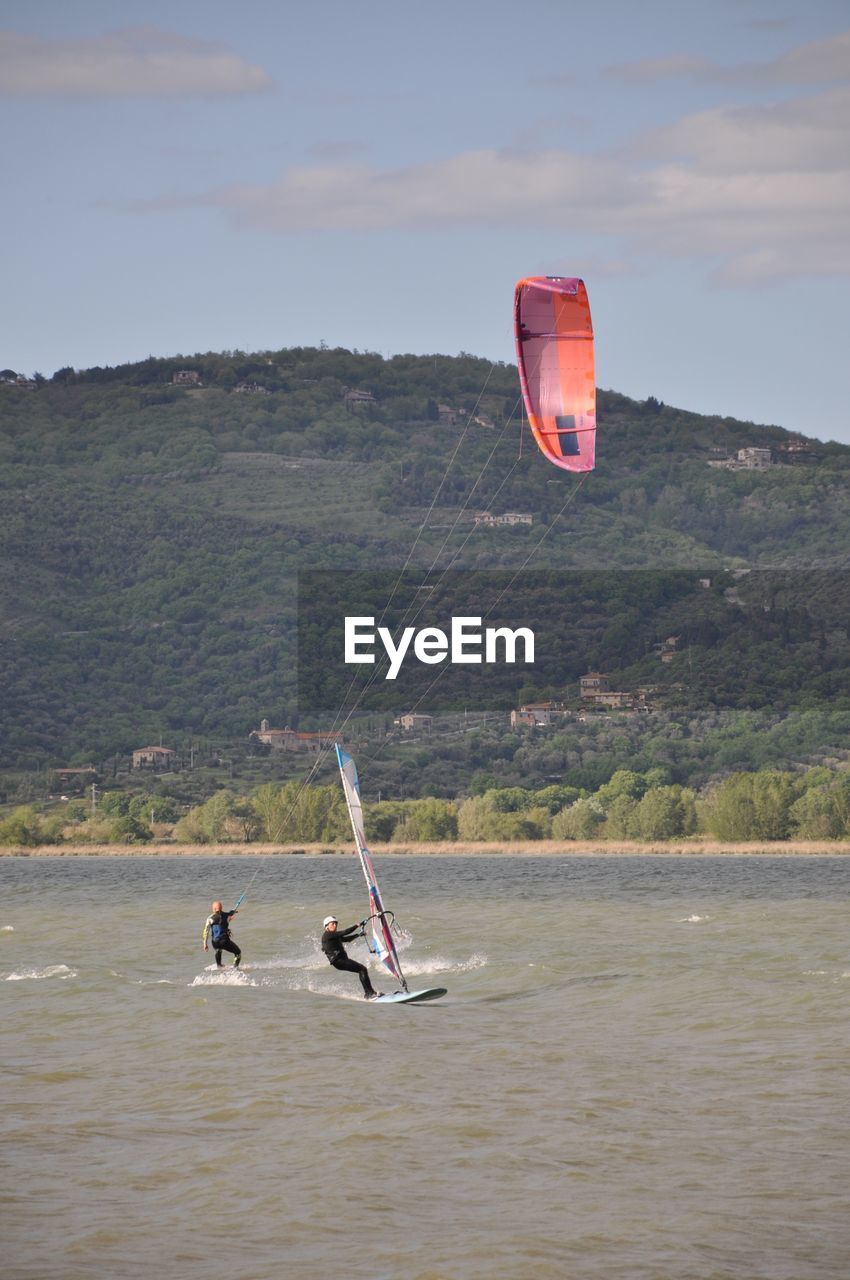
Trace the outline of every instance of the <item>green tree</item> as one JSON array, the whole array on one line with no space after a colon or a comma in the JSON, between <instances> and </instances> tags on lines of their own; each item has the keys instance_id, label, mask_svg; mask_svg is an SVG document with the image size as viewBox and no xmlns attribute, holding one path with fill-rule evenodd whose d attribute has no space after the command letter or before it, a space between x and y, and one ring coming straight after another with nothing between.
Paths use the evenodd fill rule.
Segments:
<instances>
[{"instance_id":1,"label":"green tree","mask_svg":"<svg viewBox=\"0 0 850 1280\"><path fill-rule=\"evenodd\" d=\"M97 801L97 810L102 814L114 817L125 815L130 811L131 798L125 791L103 791Z\"/></svg>"},{"instance_id":2,"label":"green tree","mask_svg":"<svg viewBox=\"0 0 850 1280\"><path fill-rule=\"evenodd\" d=\"M252 795L250 799L258 818L261 837L264 841L271 843L280 843L283 839L289 807L288 792L280 784L267 783L258 788Z\"/></svg>"},{"instance_id":3,"label":"green tree","mask_svg":"<svg viewBox=\"0 0 850 1280\"><path fill-rule=\"evenodd\" d=\"M634 800L639 800L645 792L647 785L646 779L640 774L632 770L619 769L613 775L609 781L597 789L596 796L596 801L606 813L610 806L619 798L624 796Z\"/></svg>"},{"instance_id":4,"label":"green tree","mask_svg":"<svg viewBox=\"0 0 850 1280\"><path fill-rule=\"evenodd\" d=\"M791 806L790 814L795 836L804 839L836 839L845 834L834 796L828 787L810 787Z\"/></svg>"},{"instance_id":5,"label":"green tree","mask_svg":"<svg viewBox=\"0 0 850 1280\"><path fill-rule=\"evenodd\" d=\"M585 840L599 837L601 825L605 822L605 815L595 797L585 797L578 800L555 816L552 821L551 834L555 839Z\"/></svg>"},{"instance_id":6,"label":"green tree","mask_svg":"<svg viewBox=\"0 0 850 1280\"><path fill-rule=\"evenodd\" d=\"M666 840L695 833L697 823L694 793L677 785L650 788L638 802L634 815L634 829L641 840Z\"/></svg>"},{"instance_id":7,"label":"green tree","mask_svg":"<svg viewBox=\"0 0 850 1280\"><path fill-rule=\"evenodd\" d=\"M0 823L0 845L7 846L34 846L42 843L42 824L40 818L31 806L20 806Z\"/></svg>"},{"instance_id":8,"label":"green tree","mask_svg":"<svg viewBox=\"0 0 850 1280\"><path fill-rule=\"evenodd\" d=\"M603 834L606 839L629 839L637 836L636 815L640 802L631 795L625 794L620 794L609 804Z\"/></svg>"},{"instance_id":9,"label":"green tree","mask_svg":"<svg viewBox=\"0 0 850 1280\"><path fill-rule=\"evenodd\" d=\"M720 840L740 841L755 840L781 840L787 838L792 828L791 807L798 793L792 775L775 771L762 771L757 773L734 773L717 786L707 799L705 810L708 829Z\"/></svg>"},{"instance_id":10,"label":"green tree","mask_svg":"<svg viewBox=\"0 0 850 1280\"><path fill-rule=\"evenodd\" d=\"M204 844L209 840L199 816L201 806L197 806L178 820L171 835L177 843L196 844Z\"/></svg>"},{"instance_id":11,"label":"green tree","mask_svg":"<svg viewBox=\"0 0 850 1280\"><path fill-rule=\"evenodd\" d=\"M134 797L130 800L128 812L149 825L153 822L164 823L176 823L180 816L178 804L172 796L143 793Z\"/></svg>"},{"instance_id":12,"label":"green tree","mask_svg":"<svg viewBox=\"0 0 850 1280\"><path fill-rule=\"evenodd\" d=\"M206 836L207 842L216 843L226 838L227 830L227 823L233 808L234 798L229 791L219 791L204 803L197 812L197 819Z\"/></svg>"},{"instance_id":13,"label":"green tree","mask_svg":"<svg viewBox=\"0 0 850 1280\"><path fill-rule=\"evenodd\" d=\"M257 812L249 798L243 796L234 800L232 805L231 812L233 818L241 831L243 840L250 842L257 840L261 832L261 823Z\"/></svg>"},{"instance_id":14,"label":"green tree","mask_svg":"<svg viewBox=\"0 0 850 1280\"><path fill-rule=\"evenodd\" d=\"M420 842L436 842L456 839L458 832L458 811L455 803L430 797L412 803L403 821L396 827L394 838L409 843Z\"/></svg>"},{"instance_id":15,"label":"green tree","mask_svg":"<svg viewBox=\"0 0 850 1280\"><path fill-rule=\"evenodd\" d=\"M460 839L474 842L483 841L491 838L489 834L489 824L493 815L492 807L488 803L485 795L472 796L463 801L458 809L457 822L458 834Z\"/></svg>"},{"instance_id":16,"label":"green tree","mask_svg":"<svg viewBox=\"0 0 850 1280\"><path fill-rule=\"evenodd\" d=\"M368 839L374 843L391 841L398 826L403 821L408 807L408 802L398 801L382 801L364 806L364 817Z\"/></svg>"},{"instance_id":17,"label":"green tree","mask_svg":"<svg viewBox=\"0 0 850 1280\"><path fill-rule=\"evenodd\" d=\"M153 838L153 834L149 827L142 820L127 813L116 818L112 821L109 835L110 841L117 843L146 842Z\"/></svg>"}]
</instances>

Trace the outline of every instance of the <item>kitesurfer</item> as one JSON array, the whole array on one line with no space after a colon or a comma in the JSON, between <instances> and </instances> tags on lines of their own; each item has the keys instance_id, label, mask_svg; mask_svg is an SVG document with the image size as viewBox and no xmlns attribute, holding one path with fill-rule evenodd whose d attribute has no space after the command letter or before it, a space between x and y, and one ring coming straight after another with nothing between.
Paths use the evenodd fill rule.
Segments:
<instances>
[{"instance_id":1,"label":"kitesurfer","mask_svg":"<svg viewBox=\"0 0 850 1280\"><path fill-rule=\"evenodd\" d=\"M203 935L203 948L205 952L209 950L208 942L211 937L215 955L216 966L223 967L222 954L225 950L235 956L234 967L238 967L241 959L241 948L231 937L229 923L233 916L237 915L237 910L225 912L221 901L216 900L211 903L211 913L205 923Z\"/></svg>"},{"instance_id":2,"label":"kitesurfer","mask_svg":"<svg viewBox=\"0 0 850 1280\"><path fill-rule=\"evenodd\" d=\"M321 947L329 962L336 969L358 973L366 999L377 999L379 994L373 987L368 970L364 965L348 957L343 942L363 935L366 921L362 921L341 932L338 931L338 922L335 916L329 915L323 921L323 932L321 940Z\"/></svg>"}]
</instances>

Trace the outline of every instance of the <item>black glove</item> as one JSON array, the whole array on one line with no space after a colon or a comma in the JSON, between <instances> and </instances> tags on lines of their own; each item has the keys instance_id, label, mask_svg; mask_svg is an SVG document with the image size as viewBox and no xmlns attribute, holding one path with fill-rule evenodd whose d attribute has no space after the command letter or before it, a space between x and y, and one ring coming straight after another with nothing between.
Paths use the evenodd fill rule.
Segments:
<instances>
[{"instance_id":1,"label":"black glove","mask_svg":"<svg viewBox=\"0 0 850 1280\"><path fill-rule=\"evenodd\" d=\"M361 930L365 930L365 927L367 923L367 919L366 919L359 921L359 926Z\"/></svg>"}]
</instances>

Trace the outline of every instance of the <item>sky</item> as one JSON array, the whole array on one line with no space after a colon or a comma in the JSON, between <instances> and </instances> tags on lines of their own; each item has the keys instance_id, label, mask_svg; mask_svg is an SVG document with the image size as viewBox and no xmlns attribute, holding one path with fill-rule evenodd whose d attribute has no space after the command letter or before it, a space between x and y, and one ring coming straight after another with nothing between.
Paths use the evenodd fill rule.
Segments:
<instances>
[{"instance_id":1,"label":"sky","mask_svg":"<svg viewBox=\"0 0 850 1280\"><path fill-rule=\"evenodd\" d=\"M0 0L0 90L6 195L0 207L4 248L0 366L28 374L212 350L265 350L321 343L389 354L465 352L512 362L512 295L516 280L536 273L582 276L594 314L598 385L641 399L650 395L683 409L778 425L820 439L850 442L847 364L850 304L850 4L845 0L594 0L357 0L167 0Z\"/></svg>"}]
</instances>

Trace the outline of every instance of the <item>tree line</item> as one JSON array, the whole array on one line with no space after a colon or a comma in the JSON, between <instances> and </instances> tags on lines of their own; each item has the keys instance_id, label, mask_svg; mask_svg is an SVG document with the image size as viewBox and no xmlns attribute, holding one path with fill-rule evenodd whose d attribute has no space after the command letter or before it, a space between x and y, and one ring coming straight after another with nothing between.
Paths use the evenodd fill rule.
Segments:
<instances>
[{"instance_id":1,"label":"tree line","mask_svg":"<svg viewBox=\"0 0 850 1280\"><path fill-rule=\"evenodd\" d=\"M537 790L520 787L492 788L454 801L436 797L367 803L364 810L368 837L373 843L426 844L446 842L624 841L664 841L702 835L726 842L850 839L850 772L819 767L798 773L776 770L734 773L700 791L671 782L662 768L640 772L622 768L594 792L557 783ZM244 797L223 789L181 815L175 802L167 796L105 791L93 815L82 801L71 801L60 810L40 814L34 805L17 807L0 824L0 845L7 847L68 843L83 844L146 843L165 830L176 845L232 844L348 844L351 839L348 816L339 786L266 783Z\"/></svg>"}]
</instances>

